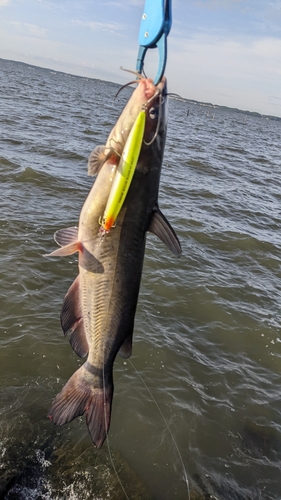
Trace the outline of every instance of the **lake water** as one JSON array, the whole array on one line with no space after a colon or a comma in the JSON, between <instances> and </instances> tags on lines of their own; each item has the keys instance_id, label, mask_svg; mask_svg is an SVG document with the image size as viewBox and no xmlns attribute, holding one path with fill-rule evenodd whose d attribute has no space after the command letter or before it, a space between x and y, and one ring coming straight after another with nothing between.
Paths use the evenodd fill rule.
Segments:
<instances>
[{"instance_id":1,"label":"lake water","mask_svg":"<svg viewBox=\"0 0 281 500\"><path fill-rule=\"evenodd\" d=\"M153 235L149 235L135 325L132 362L116 359L114 371L115 391L109 440L110 454L106 442L101 450L93 448L83 416L63 427L54 427L46 416L53 398L81 362L73 352L61 330L59 318L62 300L77 273L77 258L46 259L42 255L55 249L53 234L57 229L77 224L80 210L93 182L87 175L87 158L96 145L103 144L132 91L127 88L114 100L118 86L112 83L73 76L0 59L0 178L1 200L0 228L1 254L0 281L1 320L0 347L0 499L82 500L125 499L184 500L188 498L182 462L186 470L192 500L281 500L281 324L280 307L281 277L281 173L280 166L281 122L220 108L215 108L169 99L169 125L160 188L159 205L177 232L183 248L182 258L176 259ZM113 467L110 455L121 482L121 487Z\"/></svg>"}]
</instances>

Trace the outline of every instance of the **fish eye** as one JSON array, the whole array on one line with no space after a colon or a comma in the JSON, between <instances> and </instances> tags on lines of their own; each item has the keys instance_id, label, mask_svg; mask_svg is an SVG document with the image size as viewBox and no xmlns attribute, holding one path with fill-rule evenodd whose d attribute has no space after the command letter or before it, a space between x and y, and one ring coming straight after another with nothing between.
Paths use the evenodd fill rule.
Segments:
<instances>
[{"instance_id":1,"label":"fish eye","mask_svg":"<svg viewBox=\"0 0 281 500\"><path fill-rule=\"evenodd\" d=\"M156 117L157 119L158 113L157 108L153 107L152 106L149 110L149 117L154 120Z\"/></svg>"}]
</instances>

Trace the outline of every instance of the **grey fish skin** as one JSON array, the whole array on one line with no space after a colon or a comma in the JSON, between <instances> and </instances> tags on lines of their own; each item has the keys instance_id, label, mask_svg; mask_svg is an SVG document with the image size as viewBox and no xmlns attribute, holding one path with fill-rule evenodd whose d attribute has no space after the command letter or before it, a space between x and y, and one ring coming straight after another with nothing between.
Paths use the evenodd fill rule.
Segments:
<instances>
[{"instance_id":1,"label":"grey fish skin","mask_svg":"<svg viewBox=\"0 0 281 500\"><path fill-rule=\"evenodd\" d=\"M177 257L181 254L180 244L172 228L158 208L158 192L166 135L167 122L166 105L167 97L166 78L158 86L159 95L152 99L147 106L147 114L144 140L134 176L127 196L116 222L116 226L107 234L101 238L99 219L103 214L116 168L117 160L115 153L99 150L89 162L91 173L97 169L98 157L103 156L103 162L95 182L81 211L78 228L70 228L58 231L54 237L61 247L50 255L67 255L79 251L79 274L67 293L62 307L61 320L62 327L76 353L80 356L88 356L86 361L72 376L54 400L49 415L54 424L62 425L85 413L89 432L96 447L100 448L106 438L109 429L113 390L113 363L118 352L123 357L130 357L132 350L132 339L135 315L141 279L147 231L151 231L159 237ZM137 87L138 94L136 101L138 105L130 107L130 100L121 116L123 120L121 125L117 123L112 132L114 143L122 149L122 136L127 134L142 106L139 96L140 92ZM124 114L129 113L130 117L124 130ZM112 140L109 136L106 147L110 147Z\"/></svg>"}]
</instances>

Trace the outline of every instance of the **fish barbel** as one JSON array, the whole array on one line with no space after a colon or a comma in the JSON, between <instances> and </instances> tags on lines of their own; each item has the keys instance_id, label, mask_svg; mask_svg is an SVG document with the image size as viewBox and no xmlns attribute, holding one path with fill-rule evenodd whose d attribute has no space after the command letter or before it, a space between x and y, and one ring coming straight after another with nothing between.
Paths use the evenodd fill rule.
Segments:
<instances>
[{"instance_id":1,"label":"fish barbel","mask_svg":"<svg viewBox=\"0 0 281 500\"><path fill-rule=\"evenodd\" d=\"M88 356L86 362L76 371L53 401L49 415L52 422L57 425L62 425L85 413L87 426L93 442L97 448L101 447L108 433L113 393L113 364L117 353L126 358L131 355L134 321L141 279L147 230L156 234L177 257L181 254L180 244L174 231L158 207L158 194L161 168L166 137L167 119L166 107L167 101L167 91L165 76L156 88L150 79L141 79L110 134L105 147L96 147L89 160L89 173L98 175L81 211L78 228L61 229L55 233L55 240L62 247L49 254L53 256L63 256L78 252L79 274L65 296L61 314L61 326L75 352L82 357ZM146 112L144 138L134 175L126 198L116 221L116 226L107 234L101 237L99 220L104 212L120 156L129 133L139 113L143 108Z\"/></svg>"}]
</instances>

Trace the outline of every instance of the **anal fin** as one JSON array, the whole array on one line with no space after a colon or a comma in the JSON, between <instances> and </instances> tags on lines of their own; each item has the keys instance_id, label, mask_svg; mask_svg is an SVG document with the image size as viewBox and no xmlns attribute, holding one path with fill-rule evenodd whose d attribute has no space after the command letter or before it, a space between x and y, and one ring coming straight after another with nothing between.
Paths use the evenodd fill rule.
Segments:
<instances>
[{"instance_id":1,"label":"anal fin","mask_svg":"<svg viewBox=\"0 0 281 500\"><path fill-rule=\"evenodd\" d=\"M84 328L84 324L82 316L82 312L80 303L79 280L79 275L77 277L69 289L64 299L60 318L61 320L61 324L64 334L69 337L69 341L76 354L81 357L85 357L89 353L89 348Z\"/></svg>"}]
</instances>

